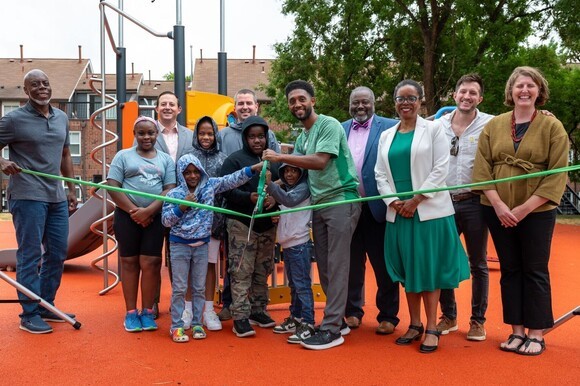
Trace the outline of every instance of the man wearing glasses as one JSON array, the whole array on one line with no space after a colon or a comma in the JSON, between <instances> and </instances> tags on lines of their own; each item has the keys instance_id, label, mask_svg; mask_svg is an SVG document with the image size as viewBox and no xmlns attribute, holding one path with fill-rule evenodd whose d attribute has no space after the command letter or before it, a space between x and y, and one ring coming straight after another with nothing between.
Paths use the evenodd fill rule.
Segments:
<instances>
[{"instance_id":1,"label":"man wearing glasses","mask_svg":"<svg viewBox=\"0 0 580 386\"><path fill-rule=\"evenodd\" d=\"M450 143L449 173L446 182L447 186L454 186L472 183L472 171L480 134L487 123L493 116L479 111L477 107L483 100L483 93L484 89L481 77L476 74L468 74L463 76L458 80L453 97L457 106L456 110L440 119ZM470 321L470 328L467 334L467 340L482 341L486 339L486 334L484 326L488 299L489 282L487 260L487 247L488 231L483 218L479 196L471 192L469 187L450 191L455 211L455 220L459 234L463 233L470 264L472 279L472 311ZM444 335L458 330L457 317L457 307L453 289L441 290L440 300L442 312L437 328Z\"/></svg>"}]
</instances>

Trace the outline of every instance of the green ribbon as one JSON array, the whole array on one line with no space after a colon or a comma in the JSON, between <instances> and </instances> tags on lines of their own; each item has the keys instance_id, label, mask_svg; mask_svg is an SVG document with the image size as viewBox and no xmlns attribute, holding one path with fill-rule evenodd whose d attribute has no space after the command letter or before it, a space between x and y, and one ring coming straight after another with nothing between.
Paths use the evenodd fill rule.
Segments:
<instances>
[{"instance_id":1,"label":"green ribbon","mask_svg":"<svg viewBox=\"0 0 580 386\"><path fill-rule=\"evenodd\" d=\"M266 196L265 183L268 165L270 163L266 160L264 160L263 163L262 169L260 174L258 188L257 187L258 199L256 205L256 212L258 213L262 213L263 208L263 204Z\"/></svg>"},{"instance_id":2,"label":"green ribbon","mask_svg":"<svg viewBox=\"0 0 580 386\"><path fill-rule=\"evenodd\" d=\"M163 196L137 191L84 181L76 179L53 175L25 169L22 169L22 172L42 177L61 180L69 183L84 185L107 190L131 194L156 200L210 210L228 215L231 215L248 218L260 218L278 216L283 214L306 210L316 210L348 203L363 202L387 198L445 191L482 186L492 184L504 183L517 180L540 177L555 174L578 170L580 169L580 165L574 165L566 167L499 179L481 182L445 187L404 192L341 201L331 202L289 209L281 211L267 213L257 214L253 216L226 209Z\"/></svg>"},{"instance_id":3,"label":"green ribbon","mask_svg":"<svg viewBox=\"0 0 580 386\"><path fill-rule=\"evenodd\" d=\"M252 217L249 215L226 209L212 206L164 196L152 194L144 192L127 189L111 186L104 184L96 183L60 176L53 175L35 171L24 169L22 169L22 172L29 174L47 178L55 179L76 184L88 186L109 191L119 192L166 202L210 210L228 215L232 215L250 218Z\"/></svg>"}]
</instances>

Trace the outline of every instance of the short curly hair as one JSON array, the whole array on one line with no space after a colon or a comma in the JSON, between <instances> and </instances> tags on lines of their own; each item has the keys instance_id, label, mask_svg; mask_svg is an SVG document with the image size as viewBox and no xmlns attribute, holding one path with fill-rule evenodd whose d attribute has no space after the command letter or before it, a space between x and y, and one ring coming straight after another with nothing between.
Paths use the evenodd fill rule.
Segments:
<instances>
[{"instance_id":1,"label":"short curly hair","mask_svg":"<svg viewBox=\"0 0 580 386\"><path fill-rule=\"evenodd\" d=\"M512 95L512 89L518 77L523 76L529 76L538 87L539 91L538 96L535 102L535 106L543 106L549 99L549 93L548 82L539 70L535 68L527 66L522 66L514 69L506 84L505 90L504 105L512 107L515 105Z\"/></svg>"},{"instance_id":2,"label":"short curly hair","mask_svg":"<svg viewBox=\"0 0 580 386\"><path fill-rule=\"evenodd\" d=\"M314 89L312 85L309 83L303 80L294 80L287 84L285 88L285 94L287 99L289 94L289 93L294 90L299 89L306 91L311 97L315 97Z\"/></svg>"}]
</instances>

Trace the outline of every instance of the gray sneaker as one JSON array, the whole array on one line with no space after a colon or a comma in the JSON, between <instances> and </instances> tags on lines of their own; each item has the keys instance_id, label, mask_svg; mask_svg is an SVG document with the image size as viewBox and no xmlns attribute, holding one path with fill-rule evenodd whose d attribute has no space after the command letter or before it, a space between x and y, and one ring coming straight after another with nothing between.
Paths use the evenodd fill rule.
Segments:
<instances>
[{"instance_id":1,"label":"gray sneaker","mask_svg":"<svg viewBox=\"0 0 580 386\"><path fill-rule=\"evenodd\" d=\"M295 319L291 314L290 316L285 319L281 324L274 327L273 332L278 334L293 333L296 331L296 327L300 324L300 320Z\"/></svg>"},{"instance_id":2,"label":"gray sneaker","mask_svg":"<svg viewBox=\"0 0 580 386\"><path fill-rule=\"evenodd\" d=\"M306 339L314 335L315 330L313 324L304 323L300 323L296 328L295 333L288 338L286 342L293 344L299 344Z\"/></svg>"},{"instance_id":3,"label":"gray sneaker","mask_svg":"<svg viewBox=\"0 0 580 386\"><path fill-rule=\"evenodd\" d=\"M221 311L217 314L220 321L224 321L232 319L231 313L228 307L223 307Z\"/></svg>"}]
</instances>

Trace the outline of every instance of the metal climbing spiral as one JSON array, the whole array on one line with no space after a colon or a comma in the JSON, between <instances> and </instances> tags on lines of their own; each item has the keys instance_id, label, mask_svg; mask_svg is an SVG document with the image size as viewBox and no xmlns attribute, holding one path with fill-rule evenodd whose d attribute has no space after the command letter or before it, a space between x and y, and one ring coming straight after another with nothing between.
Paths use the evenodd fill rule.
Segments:
<instances>
[{"instance_id":1,"label":"metal climbing spiral","mask_svg":"<svg viewBox=\"0 0 580 386\"><path fill-rule=\"evenodd\" d=\"M108 268L108 257L118 250L118 244L115 238L109 231L109 224L114 214L113 210L115 206L114 202L108 198L106 190L92 188L90 194L103 201L103 213L101 218L91 224L90 229L92 232L103 237L103 253L99 256L91 261L91 266L104 272L104 284L105 288L98 293L103 296L112 289L119 283L120 279L119 275ZM117 99L112 96L106 94L106 90L103 89L103 79L97 78L91 78L89 81L89 86L102 100L102 107L93 112L90 117L90 121L91 127L94 127L102 131L102 143L98 145L91 151L90 156L95 162L102 166L103 174L103 181L99 184L105 184L107 172L110 166L106 161L106 153L105 148L116 143L119 140L117 134L107 129L101 124L97 124L97 117L101 114L105 114L109 110L116 108L118 103ZM108 285L108 275L112 275L115 279L111 285ZM109 241L113 241L113 247L109 249ZM99 83L102 87L96 88L95 83ZM104 266L96 265L102 261ZM112 103L105 104L105 100ZM101 158L97 157L100 152ZM105 122L104 118L101 122Z\"/></svg>"}]
</instances>

